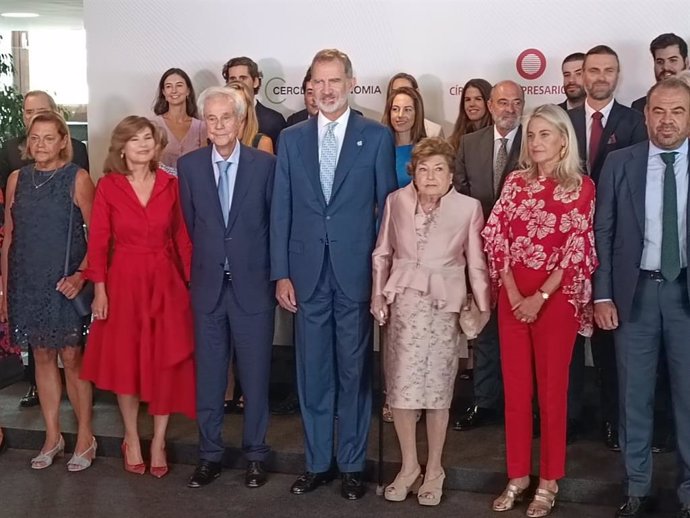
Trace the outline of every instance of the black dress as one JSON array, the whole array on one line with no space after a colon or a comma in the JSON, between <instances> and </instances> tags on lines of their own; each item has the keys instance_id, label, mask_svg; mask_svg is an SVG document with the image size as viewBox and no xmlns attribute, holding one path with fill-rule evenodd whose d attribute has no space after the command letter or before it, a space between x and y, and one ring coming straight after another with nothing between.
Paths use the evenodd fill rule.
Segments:
<instances>
[{"instance_id":1,"label":"black dress","mask_svg":"<svg viewBox=\"0 0 690 518\"><path fill-rule=\"evenodd\" d=\"M79 168L70 162L50 178L54 171L35 171L33 165L28 165L20 169L11 210L13 224L12 239L9 251L8 292L8 315L11 339L14 344L23 347L59 349L68 346L83 345L87 322L74 309L71 301L55 289L63 275L70 210L75 177ZM81 211L74 205L72 240L69 267L70 274L74 273L86 254L86 242Z\"/></svg>"}]
</instances>

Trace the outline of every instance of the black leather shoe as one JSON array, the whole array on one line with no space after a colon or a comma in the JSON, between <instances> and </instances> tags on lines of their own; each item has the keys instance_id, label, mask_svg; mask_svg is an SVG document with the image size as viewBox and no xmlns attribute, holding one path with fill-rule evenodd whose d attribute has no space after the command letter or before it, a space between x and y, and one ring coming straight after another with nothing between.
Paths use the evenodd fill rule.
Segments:
<instances>
[{"instance_id":1,"label":"black leather shoe","mask_svg":"<svg viewBox=\"0 0 690 518\"><path fill-rule=\"evenodd\" d=\"M39 405L39 399L36 385L31 385L29 389L25 395L20 399L20 407L25 408L33 407Z\"/></svg>"},{"instance_id":2,"label":"black leather shoe","mask_svg":"<svg viewBox=\"0 0 690 518\"><path fill-rule=\"evenodd\" d=\"M218 462L205 461L200 461L195 470L188 483L188 488L199 488L208 485L220 476L221 472L221 464Z\"/></svg>"},{"instance_id":3,"label":"black leather shoe","mask_svg":"<svg viewBox=\"0 0 690 518\"><path fill-rule=\"evenodd\" d=\"M612 451L618 452L622 451L619 442L618 431L617 426L609 421L604 421L604 442L607 448Z\"/></svg>"},{"instance_id":4,"label":"black leather shoe","mask_svg":"<svg viewBox=\"0 0 690 518\"><path fill-rule=\"evenodd\" d=\"M634 518L639 517L654 509L654 500L650 497L640 497L628 496L625 500L619 507L616 512L616 517L619 518Z\"/></svg>"},{"instance_id":5,"label":"black leather shoe","mask_svg":"<svg viewBox=\"0 0 690 518\"><path fill-rule=\"evenodd\" d=\"M653 454L666 453L671 452L675 450L675 434L672 432L674 431L664 430L654 432L651 450Z\"/></svg>"},{"instance_id":6,"label":"black leather shoe","mask_svg":"<svg viewBox=\"0 0 690 518\"><path fill-rule=\"evenodd\" d=\"M690 518L690 506L683 506L676 516L676 518Z\"/></svg>"},{"instance_id":7,"label":"black leather shoe","mask_svg":"<svg viewBox=\"0 0 690 518\"><path fill-rule=\"evenodd\" d=\"M271 414L279 416L284 415L293 415L299 413L300 409L299 402L297 394L293 392L284 399L282 401L278 402L271 406L270 410Z\"/></svg>"},{"instance_id":8,"label":"black leather shoe","mask_svg":"<svg viewBox=\"0 0 690 518\"><path fill-rule=\"evenodd\" d=\"M457 431L465 431L489 424L494 424L499 421L497 413L495 410L476 406L472 406L461 416L453 423L453 429Z\"/></svg>"},{"instance_id":9,"label":"black leather shoe","mask_svg":"<svg viewBox=\"0 0 690 518\"><path fill-rule=\"evenodd\" d=\"M298 477L291 487L290 491L294 494L299 495L313 491L319 487L332 481L335 477L333 471L331 471L316 473L308 471Z\"/></svg>"},{"instance_id":10,"label":"black leather shoe","mask_svg":"<svg viewBox=\"0 0 690 518\"><path fill-rule=\"evenodd\" d=\"M267 479L267 474L264 467L263 462L257 461L250 461L247 468L245 478L245 485L250 488L257 488L262 486L266 483Z\"/></svg>"},{"instance_id":11,"label":"black leather shoe","mask_svg":"<svg viewBox=\"0 0 690 518\"><path fill-rule=\"evenodd\" d=\"M342 484L341 489L341 496L346 499L351 500L356 500L362 498L367 490L363 480L361 472L341 473L341 480Z\"/></svg>"}]
</instances>

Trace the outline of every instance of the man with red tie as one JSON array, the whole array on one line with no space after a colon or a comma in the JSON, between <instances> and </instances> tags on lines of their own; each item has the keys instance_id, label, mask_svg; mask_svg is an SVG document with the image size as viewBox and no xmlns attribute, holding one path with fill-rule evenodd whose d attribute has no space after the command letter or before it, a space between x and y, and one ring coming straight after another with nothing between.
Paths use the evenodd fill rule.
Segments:
<instances>
[{"instance_id":1,"label":"man with red tie","mask_svg":"<svg viewBox=\"0 0 690 518\"><path fill-rule=\"evenodd\" d=\"M619 77L620 65L616 52L608 46L598 45L587 51L583 65L583 81L587 96L583 106L568 111L577 136L580 156L584 163L584 168L597 185L601 170L606 157L610 152L644 141L647 137L643 114L622 105L615 100L614 95ZM609 448L615 451L620 449L618 441L618 384L613 340L611 332L595 329L592 339L592 353L600 380L601 399L604 441Z\"/></svg>"}]
</instances>

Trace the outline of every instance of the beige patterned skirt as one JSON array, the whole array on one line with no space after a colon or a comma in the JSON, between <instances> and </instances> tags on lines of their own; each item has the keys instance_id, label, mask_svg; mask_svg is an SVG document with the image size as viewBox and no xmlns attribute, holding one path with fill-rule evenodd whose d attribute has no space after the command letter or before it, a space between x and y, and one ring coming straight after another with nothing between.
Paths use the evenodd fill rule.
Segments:
<instances>
[{"instance_id":1,"label":"beige patterned skirt","mask_svg":"<svg viewBox=\"0 0 690 518\"><path fill-rule=\"evenodd\" d=\"M434 307L433 301L416 290L406 289L403 293L398 294L390 308L391 313L386 338L384 354L384 363L388 403L392 408L409 409L450 409L459 360L460 334L458 313L443 312Z\"/></svg>"}]
</instances>

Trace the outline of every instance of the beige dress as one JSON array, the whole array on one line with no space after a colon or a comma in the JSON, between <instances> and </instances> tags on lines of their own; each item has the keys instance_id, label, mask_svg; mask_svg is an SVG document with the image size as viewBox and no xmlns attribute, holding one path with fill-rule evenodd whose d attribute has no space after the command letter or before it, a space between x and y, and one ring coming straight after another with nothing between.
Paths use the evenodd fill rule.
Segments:
<instances>
[{"instance_id":1,"label":"beige dress","mask_svg":"<svg viewBox=\"0 0 690 518\"><path fill-rule=\"evenodd\" d=\"M416 188L411 184L392 193L387 199L376 247L373 253L373 296L383 296L390 305L390 317L386 333L384 363L388 401L391 407L405 409L446 409L450 407L458 364L460 341L459 313L468 292L465 279L469 278L472 293L481 311L489 311L490 300L488 272L479 234L484 224L479 202L452 190L442 197L438 207L427 215L418 209Z\"/></svg>"},{"instance_id":2,"label":"beige dress","mask_svg":"<svg viewBox=\"0 0 690 518\"><path fill-rule=\"evenodd\" d=\"M403 292L397 295L390 309L390 319L387 331L386 350L386 377L388 401L391 407L405 409L445 409L450 407L459 358L460 331L458 313L439 311L436 303L429 295L412 288L405 288ZM419 210L415 216L418 252L422 256L430 233L436 229L438 208L427 214Z\"/></svg>"}]
</instances>

